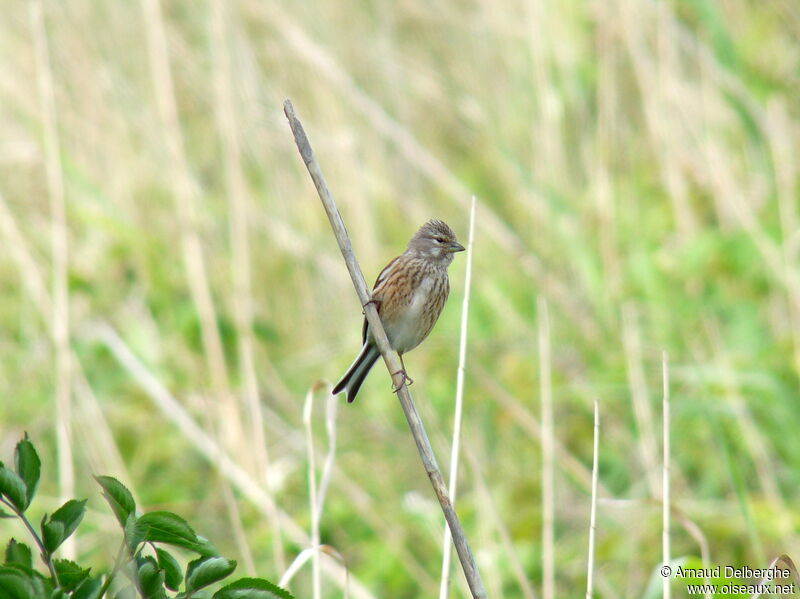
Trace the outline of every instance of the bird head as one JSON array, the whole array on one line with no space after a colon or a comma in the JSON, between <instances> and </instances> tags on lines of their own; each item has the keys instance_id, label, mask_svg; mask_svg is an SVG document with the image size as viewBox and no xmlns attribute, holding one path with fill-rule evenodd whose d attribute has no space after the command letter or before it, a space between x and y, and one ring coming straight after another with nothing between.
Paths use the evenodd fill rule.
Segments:
<instances>
[{"instance_id":1,"label":"bird head","mask_svg":"<svg viewBox=\"0 0 800 599\"><path fill-rule=\"evenodd\" d=\"M409 242L407 251L420 256L443 264L447 266L452 262L454 253L466 250L458 241L453 231L447 224L440 220L431 220L424 224Z\"/></svg>"}]
</instances>

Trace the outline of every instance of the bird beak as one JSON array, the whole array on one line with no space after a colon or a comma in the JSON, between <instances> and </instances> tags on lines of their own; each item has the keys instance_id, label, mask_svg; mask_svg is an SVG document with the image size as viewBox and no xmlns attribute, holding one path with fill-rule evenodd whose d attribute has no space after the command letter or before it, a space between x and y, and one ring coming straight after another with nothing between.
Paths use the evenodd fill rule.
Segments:
<instances>
[{"instance_id":1,"label":"bird beak","mask_svg":"<svg viewBox=\"0 0 800 599\"><path fill-rule=\"evenodd\" d=\"M460 243L456 242L452 242L450 246L450 250L452 253L464 251L465 249Z\"/></svg>"}]
</instances>

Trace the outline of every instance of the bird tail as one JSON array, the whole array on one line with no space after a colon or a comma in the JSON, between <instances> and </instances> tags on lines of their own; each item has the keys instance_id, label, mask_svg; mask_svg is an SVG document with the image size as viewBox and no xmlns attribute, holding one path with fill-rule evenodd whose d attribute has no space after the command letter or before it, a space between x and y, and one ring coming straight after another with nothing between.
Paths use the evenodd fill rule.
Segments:
<instances>
[{"instance_id":1,"label":"bird tail","mask_svg":"<svg viewBox=\"0 0 800 599\"><path fill-rule=\"evenodd\" d=\"M368 342L364 344L360 353L348 370L334 388L332 392L335 395L346 389L348 403L352 403L367 375L380 355L380 352L374 343Z\"/></svg>"}]
</instances>

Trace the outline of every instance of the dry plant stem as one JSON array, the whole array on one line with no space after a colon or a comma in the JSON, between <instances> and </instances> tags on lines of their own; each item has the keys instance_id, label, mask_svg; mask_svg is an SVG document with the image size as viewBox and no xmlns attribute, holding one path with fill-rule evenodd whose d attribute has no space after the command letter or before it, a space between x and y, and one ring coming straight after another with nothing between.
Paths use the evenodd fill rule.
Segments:
<instances>
[{"instance_id":1,"label":"dry plant stem","mask_svg":"<svg viewBox=\"0 0 800 599\"><path fill-rule=\"evenodd\" d=\"M792 559L787 554L782 554L772 560L766 570L771 570L776 567L779 562L783 563L790 572L796 583L800 583L800 575ZM771 581L769 576L765 576L759 581L759 585L764 585ZM751 599L759 599L762 595L761 593L757 593L752 595Z\"/></svg>"},{"instance_id":2,"label":"dry plant stem","mask_svg":"<svg viewBox=\"0 0 800 599\"><path fill-rule=\"evenodd\" d=\"M345 573L344 599L349 599L349 588L347 582L349 574L344 558L337 550L329 545L318 546L307 548L300 552L289 566L280 579L278 583L280 587L287 588L293 578L302 567L315 553L320 552L324 553L340 563L344 569Z\"/></svg>"},{"instance_id":3,"label":"dry plant stem","mask_svg":"<svg viewBox=\"0 0 800 599\"><path fill-rule=\"evenodd\" d=\"M330 481L335 461L336 443L335 427L337 402L335 397L328 394L325 417L325 421L329 447L325 460L321 477L318 484L312 421L314 393L323 386L319 383L310 389L306 396L303 412L303 421L305 430L308 465L309 493L309 499L311 510L311 535L313 598L317 599L321 598L320 553L321 549L320 524L326 494Z\"/></svg>"},{"instance_id":4,"label":"dry plant stem","mask_svg":"<svg viewBox=\"0 0 800 599\"><path fill-rule=\"evenodd\" d=\"M461 524L448 493L423 424L417 411L395 353L390 346L375 306L369 302L370 296L363 275L356 259L345 227L301 123L296 117L291 102L287 99L284 104L284 111L291 127L298 149L311 176L327 214L370 327L388 370L392 375L393 382L426 471L439 501L451 531L458 555L473 598L487 598L485 588Z\"/></svg>"},{"instance_id":5,"label":"dry plant stem","mask_svg":"<svg viewBox=\"0 0 800 599\"><path fill-rule=\"evenodd\" d=\"M337 438L336 435L336 422L338 403L333 395L329 395L326 407L325 423L328 440L328 452L325 459L319 485L316 508L321 516L328 488L331 480L335 463Z\"/></svg>"},{"instance_id":6,"label":"dry plant stem","mask_svg":"<svg viewBox=\"0 0 800 599\"><path fill-rule=\"evenodd\" d=\"M31 24L34 41L46 163L47 187L50 200L51 224L51 251L53 274L52 334L55 352L56 379L56 430L58 461L59 493L62 502L74 496L74 470L72 452L71 362L69 334L69 301L67 277L68 261L68 244L63 175L60 157L60 144L56 122L54 93L48 46L41 0L35 0L31 5ZM75 537L71 535L62 546L62 555L70 560L75 557Z\"/></svg>"},{"instance_id":7,"label":"dry plant stem","mask_svg":"<svg viewBox=\"0 0 800 599\"><path fill-rule=\"evenodd\" d=\"M312 425L313 399L315 388L311 387L306 395L303 412L303 420L306 436L308 467L309 499L311 511L311 530L312 562L312 577L313 599L320 599L321 595L320 562L319 546L320 542L320 529L319 525L320 509L318 509L317 494L316 465Z\"/></svg>"},{"instance_id":8,"label":"dry plant stem","mask_svg":"<svg viewBox=\"0 0 800 599\"><path fill-rule=\"evenodd\" d=\"M299 553L285 571L278 582L278 586L288 589L288 585L303 565L317 553L320 547L316 546L313 546L305 549Z\"/></svg>"},{"instance_id":9,"label":"dry plant stem","mask_svg":"<svg viewBox=\"0 0 800 599\"><path fill-rule=\"evenodd\" d=\"M553 599L555 595L554 582L555 560L554 555L554 513L555 509L554 494L554 433L551 376L550 325L546 299L540 296L538 300L539 334L540 384L542 435L541 443L542 455L542 516L543 524L542 535L543 599Z\"/></svg>"},{"instance_id":10,"label":"dry plant stem","mask_svg":"<svg viewBox=\"0 0 800 599\"><path fill-rule=\"evenodd\" d=\"M453 437L450 460L449 490L452 501L456 501L460 449L464 383L468 328L469 300L470 296L476 201L473 195L470 210L470 222L466 256L465 285L464 299L462 305L461 332L459 350L459 362L458 366ZM442 568L439 599L447 599L450 579L451 546L451 537L449 527L444 528Z\"/></svg>"},{"instance_id":11,"label":"dry plant stem","mask_svg":"<svg viewBox=\"0 0 800 599\"><path fill-rule=\"evenodd\" d=\"M705 568L711 564L710 552L707 539L698 525L683 514L676 510L677 519L690 536L697 542L699 547L702 565ZM704 578L704 583L707 588L711 588L711 579L707 574ZM713 599L710 591L706 590L704 597L707 599Z\"/></svg>"},{"instance_id":12,"label":"dry plant stem","mask_svg":"<svg viewBox=\"0 0 800 599\"><path fill-rule=\"evenodd\" d=\"M663 401L662 405L663 431L662 508L662 561L664 565L668 565L670 561L670 436L669 381L668 354L664 352L662 358L663 384ZM668 599L671 595L670 576L662 578L663 599Z\"/></svg>"},{"instance_id":13,"label":"dry plant stem","mask_svg":"<svg viewBox=\"0 0 800 599\"><path fill-rule=\"evenodd\" d=\"M594 428L593 451L592 482L592 486L588 551L587 568L587 584L586 599L592 599L593 593L594 571L594 562L596 531L597 486L599 475L599 467L598 463L599 449L600 421L598 401L594 400Z\"/></svg>"}]
</instances>

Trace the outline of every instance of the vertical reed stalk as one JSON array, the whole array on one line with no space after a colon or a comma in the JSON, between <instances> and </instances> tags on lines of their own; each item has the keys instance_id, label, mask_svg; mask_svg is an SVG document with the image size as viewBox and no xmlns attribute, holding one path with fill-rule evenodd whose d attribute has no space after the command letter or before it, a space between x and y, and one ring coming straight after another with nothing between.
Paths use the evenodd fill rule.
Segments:
<instances>
[{"instance_id":1,"label":"vertical reed stalk","mask_svg":"<svg viewBox=\"0 0 800 599\"><path fill-rule=\"evenodd\" d=\"M468 321L474 237L475 213L476 202L474 195L471 202L469 231L466 256L465 283L464 299L462 304L461 327L455 408L453 438L450 460L449 493L454 503L456 499L458 470L459 466L465 368L468 331ZM447 599L450 580L451 544L451 538L449 526L445 526L444 530L442 567L439 598Z\"/></svg>"},{"instance_id":2,"label":"vertical reed stalk","mask_svg":"<svg viewBox=\"0 0 800 599\"><path fill-rule=\"evenodd\" d=\"M587 584L586 599L592 599L593 595L594 567L596 528L597 486L599 475L599 467L598 463L599 453L600 419L598 401L594 400L594 427L593 450L592 485L589 535L587 567Z\"/></svg>"},{"instance_id":3,"label":"vertical reed stalk","mask_svg":"<svg viewBox=\"0 0 800 599\"><path fill-rule=\"evenodd\" d=\"M549 314L546 300L540 296L538 300L538 314L539 320L538 339L540 366L540 384L542 437L541 441L542 459L542 516L543 522L542 537L543 599L554 599L555 591L554 520L555 516L554 479L554 459L555 451L551 373L551 351Z\"/></svg>"},{"instance_id":4,"label":"vertical reed stalk","mask_svg":"<svg viewBox=\"0 0 800 599\"><path fill-rule=\"evenodd\" d=\"M662 358L663 401L662 405L663 419L663 453L662 486L662 559L663 565L668 565L670 561L670 407L669 384L669 368L667 351L664 351ZM663 599L671 598L670 576L664 576L662 579Z\"/></svg>"},{"instance_id":5,"label":"vertical reed stalk","mask_svg":"<svg viewBox=\"0 0 800 599\"><path fill-rule=\"evenodd\" d=\"M310 506L311 526L312 572L312 579L313 599L321 599L320 555L320 533L319 520L320 512L318 508L316 470L316 466L312 425L313 399L315 388L310 388L306 395L303 411L303 420L306 436L308 467L309 501Z\"/></svg>"}]
</instances>

